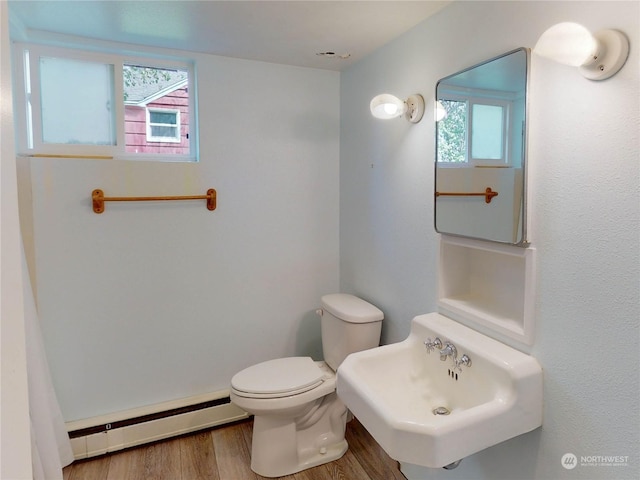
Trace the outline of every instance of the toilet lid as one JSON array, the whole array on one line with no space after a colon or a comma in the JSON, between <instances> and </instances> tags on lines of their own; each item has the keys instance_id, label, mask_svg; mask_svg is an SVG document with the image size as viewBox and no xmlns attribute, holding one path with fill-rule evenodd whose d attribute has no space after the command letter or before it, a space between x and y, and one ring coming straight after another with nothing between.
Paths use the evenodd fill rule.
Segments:
<instances>
[{"instance_id":1,"label":"toilet lid","mask_svg":"<svg viewBox=\"0 0 640 480\"><path fill-rule=\"evenodd\" d=\"M261 395L277 395L298 393L309 390L322 383L323 379L323 372L310 357L287 357L263 362L249 367L234 375L231 381L232 387L238 391Z\"/></svg>"}]
</instances>

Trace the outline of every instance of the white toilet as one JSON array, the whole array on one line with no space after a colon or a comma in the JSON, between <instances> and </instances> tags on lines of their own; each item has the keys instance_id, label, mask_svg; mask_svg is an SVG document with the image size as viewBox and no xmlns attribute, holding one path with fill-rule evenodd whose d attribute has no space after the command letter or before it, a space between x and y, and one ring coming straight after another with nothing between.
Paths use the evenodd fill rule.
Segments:
<instances>
[{"instance_id":1,"label":"white toilet","mask_svg":"<svg viewBox=\"0 0 640 480\"><path fill-rule=\"evenodd\" d=\"M347 414L347 410L336 394L336 370L348 354L379 346L383 314L378 308L355 296L346 294L331 294L322 297L320 310L322 340L325 362L317 362L308 357L290 357L266 361L250 367L236 374L231 381L231 401L254 416L251 462L251 469L263 477L275 477L289 475L339 458L347 451L347 443L344 438Z\"/></svg>"}]
</instances>

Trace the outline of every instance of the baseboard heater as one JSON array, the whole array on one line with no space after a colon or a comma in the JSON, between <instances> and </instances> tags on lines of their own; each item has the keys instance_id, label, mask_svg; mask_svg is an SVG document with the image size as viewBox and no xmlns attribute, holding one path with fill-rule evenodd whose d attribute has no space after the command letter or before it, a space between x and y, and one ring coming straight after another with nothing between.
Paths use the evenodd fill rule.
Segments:
<instances>
[{"instance_id":1,"label":"baseboard heater","mask_svg":"<svg viewBox=\"0 0 640 480\"><path fill-rule=\"evenodd\" d=\"M221 391L134 409L72 422L66 424L71 441L75 459L84 459L127 448L164 439L248 418L248 414L230 402L228 391Z\"/></svg>"}]
</instances>

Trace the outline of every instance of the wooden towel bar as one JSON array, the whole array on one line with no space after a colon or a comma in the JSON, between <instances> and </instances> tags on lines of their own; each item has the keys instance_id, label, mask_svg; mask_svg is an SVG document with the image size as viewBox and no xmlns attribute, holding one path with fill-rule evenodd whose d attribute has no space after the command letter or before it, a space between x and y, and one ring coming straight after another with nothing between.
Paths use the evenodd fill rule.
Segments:
<instances>
[{"instance_id":1,"label":"wooden towel bar","mask_svg":"<svg viewBox=\"0 0 640 480\"><path fill-rule=\"evenodd\" d=\"M492 197L498 196L498 192L492 191L491 187L487 187L484 193L479 193L454 192L435 192L435 197L442 196L484 196L487 204L491 203Z\"/></svg>"},{"instance_id":2,"label":"wooden towel bar","mask_svg":"<svg viewBox=\"0 0 640 480\"><path fill-rule=\"evenodd\" d=\"M127 201L163 201L186 200L206 200L206 205L208 210L212 211L216 209L217 199L217 194L215 189L208 189L206 195L172 196L135 197L105 197L104 192L100 189L94 189L92 195L93 211L98 214L103 213L105 208L104 202L111 201Z\"/></svg>"}]
</instances>

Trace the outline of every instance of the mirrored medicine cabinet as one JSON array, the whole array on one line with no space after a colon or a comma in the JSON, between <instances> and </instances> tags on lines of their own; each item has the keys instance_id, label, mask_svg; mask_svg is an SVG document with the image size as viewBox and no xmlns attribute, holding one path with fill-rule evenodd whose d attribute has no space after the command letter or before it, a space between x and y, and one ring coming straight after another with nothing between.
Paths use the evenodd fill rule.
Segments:
<instances>
[{"instance_id":1,"label":"mirrored medicine cabinet","mask_svg":"<svg viewBox=\"0 0 640 480\"><path fill-rule=\"evenodd\" d=\"M436 86L436 146L435 179L435 228L438 233L527 247L526 171L527 151L527 93L530 58L530 49L519 48L439 80Z\"/></svg>"}]
</instances>

